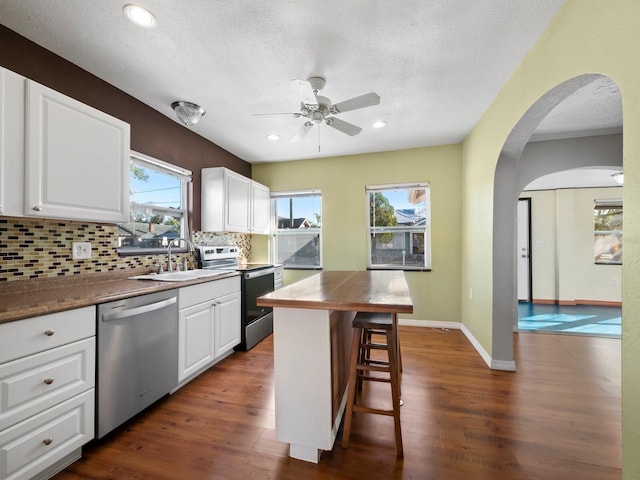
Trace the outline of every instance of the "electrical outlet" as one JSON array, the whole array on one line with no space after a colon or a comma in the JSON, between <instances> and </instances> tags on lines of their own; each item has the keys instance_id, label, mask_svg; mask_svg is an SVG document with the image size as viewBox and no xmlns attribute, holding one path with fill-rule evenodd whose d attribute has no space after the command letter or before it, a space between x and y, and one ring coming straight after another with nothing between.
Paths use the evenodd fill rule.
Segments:
<instances>
[{"instance_id":1,"label":"electrical outlet","mask_svg":"<svg viewBox=\"0 0 640 480\"><path fill-rule=\"evenodd\" d=\"M471 299L473 298L473 293L472 288L469 288L468 298Z\"/></svg>"},{"instance_id":2,"label":"electrical outlet","mask_svg":"<svg viewBox=\"0 0 640 480\"><path fill-rule=\"evenodd\" d=\"M87 259L91 258L91 242L72 242L72 256L73 260Z\"/></svg>"}]
</instances>

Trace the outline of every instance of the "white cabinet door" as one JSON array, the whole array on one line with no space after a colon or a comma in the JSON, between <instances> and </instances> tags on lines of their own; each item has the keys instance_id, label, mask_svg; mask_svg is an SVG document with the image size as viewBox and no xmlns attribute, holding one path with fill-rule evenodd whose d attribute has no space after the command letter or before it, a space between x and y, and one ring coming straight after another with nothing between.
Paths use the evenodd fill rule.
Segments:
<instances>
[{"instance_id":1,"label":"white cabinet door","mask_svg":"<svg viewBox=\"0 0 640 480\"><path fill-rule=\"evenodd\" d=\"M225 174L226 213L225 218L226 222L225 231L249 233L249 215L251 187L251 180L243 176L227 170Z\"/></svg>"},{"instance_id":2,"label":"white cabinet door","mask_svg":"<svg viewBox=\"0 0 640 480\"><path fill-rule=\"evenodd\" d=\"M129 200L129 170L130 130L128 124L109 115L32 81L27 81L26 104L25 174L26 178L25 215L116 223L128 220Z\"/></svg>"},{"instance_id":3,"label":"white cabinet door","mask_svg":"<svg viewBox=\"0 0 640 480\"><path fill-rule=\"evenodd\" d=\"M26 78L0 67L0 215L13 216L24 216L24 107Z\"/></svg>"},{"instance_id":4,"label":"white cabinet door","mask_svg":"<svg viewBox=\"0 0 640 480\"><path fill-rule=\"evenodd\" d=\"M179 310L178 382L180 382L201 369L214 360L215 346L214 342L215 332L215 301L209 301Z\"/></svg>"},{"instance_id":5,"label":"white cabinet door","mask_svg":"<svg viewBox=\"0 0 640 480\"><path fill-rule=\"evenodd\" d=\"M269 188L252 180L251 185L251 233L258 234L269 234L270 214L270 192Z\"/></svg>"},{"instance_id":6,"label":"white cabinet door","mask_svg":"<svg viewBox=\"0 0 640 480\"><path fill-rule=\"evenodd\" d=\"M268 234L270 224L270 192L269 188L224 167L202 168L201 177L202 181L201 196L201 230L213 232L223 231L230 232Z\"/></svg>"},{"instance_id":7,"label":"white cabinet door","mask_svg":"<svg viewBox=\"0 0 640 480\"><path fill-rule=\"evenodd\" d=\"M215 352L215 357L217 358L228 352L241 342L241 293L234 293L216 299Z\"/></svg>"}]
</instances>

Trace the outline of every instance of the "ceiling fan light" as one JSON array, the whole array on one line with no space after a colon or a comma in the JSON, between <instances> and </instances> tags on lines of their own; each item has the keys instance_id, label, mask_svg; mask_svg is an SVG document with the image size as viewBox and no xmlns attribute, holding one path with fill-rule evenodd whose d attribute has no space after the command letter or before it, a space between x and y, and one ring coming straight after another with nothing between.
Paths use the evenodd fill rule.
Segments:
<instances>
[{"instance_id":1,"label":"ceiling fan light","mask_svg":"<svg viewBox=\"0 0 640 480\"><path fill-rule=\"evenodd\" d=\"M150 11L143 7L138 5L132 4L128 4L123 7L124 12L128 19L137 25L146 28L153 28L157 25L157 21L154 15Z\"/></svg>"},{"instance_id":2,"label":"ceiling fan light","mask_svg":"<svg viewBox=\"0 0 640 480\"><path fill-rule=\"evenodd\" d=\"M193 103L184 101L177 101L172 103L171 107L173 108L177 116L185 125L189 127L198 123L203 115L206 113L203 107Z\"/></svg>"},{"instance_id":3,"label":"ceiling fan light","mask_svg":"<svg viewBox=\"0 0 640 480\"><path fill-rule=\"evenodd\" d=\"M611 175L612 179L617 183L622 184L624 183L624 173L622 172L618 172Z\"/></svg>"},{"instance_id":4,"label":"ceiling fan light","mask_svg":"<svg viewBox=\"0 0 640 480\"><path fill-rule=\"evenodd\" d=\"M378 129L378 128L382 128L387 125L385 121L377 121L372 124L372 127Z\"/></svg>"}]
</instances>

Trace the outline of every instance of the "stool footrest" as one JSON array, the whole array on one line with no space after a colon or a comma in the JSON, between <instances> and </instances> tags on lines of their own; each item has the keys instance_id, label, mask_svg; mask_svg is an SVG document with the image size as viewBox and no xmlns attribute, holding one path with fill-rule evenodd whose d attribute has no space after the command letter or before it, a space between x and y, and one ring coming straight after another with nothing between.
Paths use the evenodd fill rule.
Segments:
<instances>
[{"instance_id":1,"label":"stool footrest","mask_svg":"<svg viewBox=\"0 0 640 480\"><path fill-rule=\"evenodd\" d=\"M363 343L359 346L362 348L370 349L383 350L388 350L388 346L386 344L376 343Z\"/></svg>"},{"instance_id":2,"label":"stool footrest","mask_svg":"<svg viewBox=\"0 0 640 480\"><path fill-rule=\"evenodd\" d=\"M355 412L359 412L384 415L390 416L394 416L394 411L392 410L375 409L375 408L366 407L358 405L353 405L353 411Z\"/></svg>"},{"instance_id":3,"label":"stool footrest","mask_svg":"<svg viewBox=\"0 0 640 480\"><path fill-rule=\"evenodd\" d=\"M357 370L364 371L372 371L389 373L390 372L390 368L389 366L369 365L361 365L361 364L357 366Z\"/></svg>"},{"instance_id":4,"label":"stool footrest","mask_svg":"<svg viewBox=\"0 0 640 480\"><path fill-rule=\"evenodd\" d=\"M388 366L390 362L386 361L369 359L365 359L361 361L365 362L362 364L365 365L379 365Z\"/></svg>"},{"instance_id":5,"label":"stool footrest","mask_svg":"<svg viewBox=\"0 0 640 480\"><path fill-rule=\"evenodd\" d=\"M358 377L360 380L369 381L373 381L385 383L391 383L391 380L388 378L383 378L365 375L362 375Z\"/></svg>"}]
</instances>

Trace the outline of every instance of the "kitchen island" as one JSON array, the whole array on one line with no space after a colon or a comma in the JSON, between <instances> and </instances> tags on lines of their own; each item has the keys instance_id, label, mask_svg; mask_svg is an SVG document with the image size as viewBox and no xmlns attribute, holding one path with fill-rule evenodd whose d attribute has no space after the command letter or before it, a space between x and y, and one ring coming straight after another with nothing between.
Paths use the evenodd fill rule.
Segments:
<instances>
[{"instance_id":1,"label":"kitchen island","mask_svg":"<svg viewBox=\"0 0 640 480\"><path fill-rule=\"evenodd\" d=\"M322 450L332 450L345 407L352 328L351 322L357 312L413 313L413 304L403 271L331 271L323 272L258 298L257 305L274 307L274 366L276 439L290 444L289 456L317 464Z\"/></svg>"}]
</instances>

